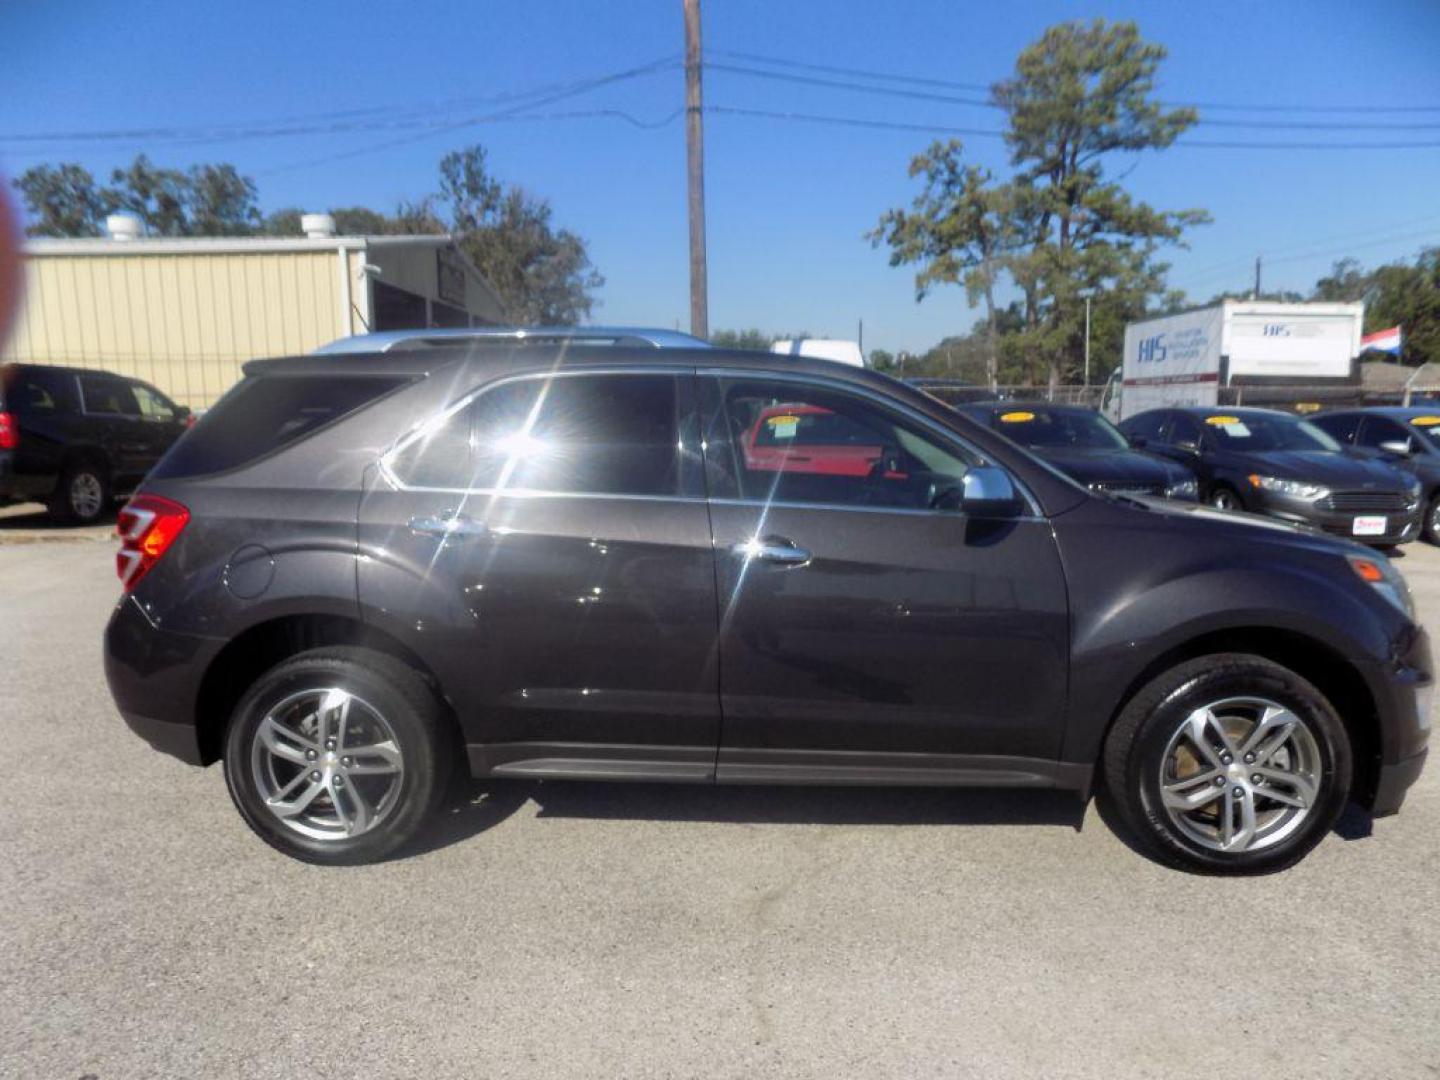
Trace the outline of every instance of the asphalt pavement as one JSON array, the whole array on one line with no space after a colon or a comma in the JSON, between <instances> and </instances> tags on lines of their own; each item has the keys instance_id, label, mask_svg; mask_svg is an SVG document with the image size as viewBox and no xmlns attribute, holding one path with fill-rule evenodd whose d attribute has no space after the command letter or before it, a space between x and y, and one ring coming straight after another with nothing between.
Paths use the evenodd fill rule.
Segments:
<instances>
[{"instance_id":1,"label":"asphalt pavement","mask_svg":"<svg viewBox=\"0 0 1440 1080\"><path fill-rule=\"evenodd\" d=\"M221 775L160 756L126 730L111 705L100 668L100 632L118 593L109 543L78 541L36 522L0 530L0 1078L245 1077L1166 1077L1437 1077L1440 1069L1440 766L1425 773L1400 816L1372 822L1355 812L1297 869L1258 879L1209 879L1164 869L1130 850L1094 809L1067 795L1029 792L694 787L502 782L464 786L418 853L375 867L324 870L287 860L251 836L231 807ZM1440 550L1412 544L1399 560L1425 612L1440 616Z\"/></svg>"}]
</instances>

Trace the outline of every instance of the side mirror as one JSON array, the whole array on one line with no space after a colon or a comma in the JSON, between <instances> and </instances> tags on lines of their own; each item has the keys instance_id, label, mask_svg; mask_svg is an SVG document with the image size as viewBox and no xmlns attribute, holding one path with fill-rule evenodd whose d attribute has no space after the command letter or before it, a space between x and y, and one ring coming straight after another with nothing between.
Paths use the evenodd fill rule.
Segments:
<instances>
[{"instance_id":1,"label":"side mirror","mask_svg":"<svg viewBox=\"0 0 1440 1080\"><path fill-rule=\"evenodd\" d=\"M1147 437L1140 435L1130 435L1128 438L1129 444L1136 449L1144 449L1148 443Z\"/></svg>"},{"instance_id":2,"label":"side mirror","mask_svg":"<svg viewBox=\"0 0 1440 1080\"><path fill-rule=\"evenodd\" d=\"M1400 457L1408 457L1411 453L1411 446L1409 440L1392 440L1379 443L1379 449L1385 453Z\"/></svg>"},{"instance_id":3,"label":"side mirror","mask_svg":"<svg viewBox=\"0 0 1440 1080\"><path fill-rule=\"evenodd\" d=\"M978 466L967 471L963 477L959 508L969 516L991 516L1012 514L1020 507L1019 495L1008 473L1002 469L991 466Z\"/></svg>"}]
</instances>

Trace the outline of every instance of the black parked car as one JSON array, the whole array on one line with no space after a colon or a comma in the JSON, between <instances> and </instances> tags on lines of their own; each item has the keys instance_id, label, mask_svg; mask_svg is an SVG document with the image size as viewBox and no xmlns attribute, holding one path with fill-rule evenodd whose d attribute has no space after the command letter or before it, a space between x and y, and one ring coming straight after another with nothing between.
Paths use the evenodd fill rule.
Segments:
<instances>
[{"instance_id":1,"label":"black parked car","mask_svg":"<svg viewBox=\"0 0 1440 1080\"><path fill-rule=\"evenodd\" d=\"M186 429L191 419L189 410L176 405L155 387L139 380L93 370L14 363L0 366L0 501L45 501L53 517L72 523L91 523L103 517L115 498L129 493Z\"/></svg>"},{"instance_id":2,"label":"black parked car","mask_svg":"<svg viewBox=\"0 0 1440 1080\"><path fill-rule=\"evenodd\" d=\"M1135 449L1112 423L1090 408L1039 403L987 402L955 406L958 410L1021 444L1087 488L1098 492L1165 497L1193 501L1197 499L1197 481L1194 473L1181 465Z\"/></svg>"},{"instance_id":3,"label":"black parked car","mask_svg":"<svg viewBox=\"0 0 1440 1080\"><path fill-rule=\"evenodd\" d=\"M475 346L259 361L163 460L120 516L122 596L105 634L106 674L124 719L153 745L194 764L221 760L238 812L265 841L295 857L329 864L379 859L418 833L456 766L476 777L1015 786L1089 793L1103 782L1141 841L1170 862L1218 872L1255 872L1292 864L1322 838L1352 794L1379 814L1394 812L1422 767L1429 733L1431 657L1404 583L1382 555L1312 532L1184 504L1100 499L991 431L894 379L824 361L744 352Z\"/></svg>"},{"instance_id":4,"label":"black parked car","mask_svg":"<svg viewBox=\"0 0 1440 1080\"><path fill-rule=\"evenodd\" d=\"M1377 459L1415 477L1421 483L1423 504L1422 525L1424 535L1430 542L1440 544L1440 409L1432 407L1384 407L1327 412L1310 418L1310 422L1356 454Z\"/></svg>"},{"instance_id":5,"label":"black parked car","mask_svg":"<svg viewBox=\"0 0 1440 1080\"><path fill-rule=\"evenodd\" d=\"M1221 510L1245 510L1311 526L1377 546L1391 546L1415 540L1420 530L1421 490L1417 481L1381 462L1361 460L1349 454L1324 431L1294 415L1271 410L1188 407L1151 410L1126 419L1119 426L1136 447L1163 454L1194 469L1199 477L1202 500Z\"/></svg>"}]
</instances>

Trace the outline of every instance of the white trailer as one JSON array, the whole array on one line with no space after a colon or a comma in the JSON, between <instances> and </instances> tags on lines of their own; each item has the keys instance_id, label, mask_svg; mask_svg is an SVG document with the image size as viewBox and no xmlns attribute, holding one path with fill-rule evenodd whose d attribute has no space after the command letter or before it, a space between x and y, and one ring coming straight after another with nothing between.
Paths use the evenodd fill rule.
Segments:
<instances>
[{"instance_id":1,"label":"white trailer","mask_svg":"<svg viewBox=\"0 0 1440 1080\"><path fill-rule=\"evenodd\" d=\"M773 343L770 349L771 353L827 359L857 367L866 367L865 361L859 343L853 340L833 339L805 338L793 340L781 340Z\"/></svg>"},{"instance_id":2,"label":"white trailer","mask_svg":"<svg viewBox=\"0 0 1440 1080\"><path fill-rule=\"evenodd\" d=\"M1298 385L1353 382L1360 347L1364 310L1363 303L1306 303L1294 304L1226 300L1214 306L1130 324L1125 329L1123 363L1107 388L1101 408L1115 421L1158 406L1218 405L1221 386L1292 383Z\"/></svg>"}]
</instances>

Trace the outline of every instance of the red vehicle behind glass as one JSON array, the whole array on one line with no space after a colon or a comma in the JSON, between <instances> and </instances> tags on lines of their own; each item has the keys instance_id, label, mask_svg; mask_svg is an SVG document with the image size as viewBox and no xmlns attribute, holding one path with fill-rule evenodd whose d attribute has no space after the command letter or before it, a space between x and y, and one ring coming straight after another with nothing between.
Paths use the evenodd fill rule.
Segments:
<instances>
[{"instance_id":1,"label":"red vehicle behind glass","mask_svg":"<svg viewBox=\"0 0 1440 1080\"><path fill-rule=\"evenodd\" d=\"M762 410L746 436L744 443L745 462L748 470L860 477L869 476L885 454L883 442L876 432L855 421L820 406L785 403ZM903 480L905 473L887 469L885 477Z\"/></svg>"}]
</instances>

